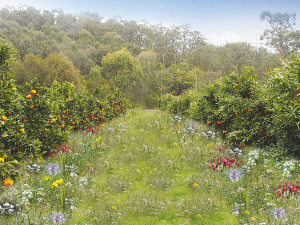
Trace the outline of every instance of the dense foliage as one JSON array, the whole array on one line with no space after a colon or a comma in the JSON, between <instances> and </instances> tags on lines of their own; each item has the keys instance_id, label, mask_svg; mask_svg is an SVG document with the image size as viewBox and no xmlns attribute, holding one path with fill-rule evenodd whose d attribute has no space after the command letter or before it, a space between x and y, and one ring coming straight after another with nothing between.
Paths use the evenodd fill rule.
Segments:
<instances>
[{"instance_id":1,"label":"dense foliage","mask_svg":"<svg viewBox=\"0 0 300 225\"><path fill-rule=\"evenodd\" d=\"M16 50L18 59L12 64L12 72L18 85L29 82L36 76L44 86L51 86L54 79L60 82L67 81L74 83L79 92L86 86L86 90L100 98L104 98L107 90L114 86L122 88L126 97L131 97L134 102L151 108L161 94L170 93L177 95L195 85L195 67L198 75L198 85L200 86L235 71L240 72L244 66L254 66L258 75L263 79L265 71L276 66L276 55L270 53L264 48L255 48L246 42L230 43L223 46L216 46L209 44L199 31L193 31L189 25L166 27L161 24L151 25L146 22L129 21L118 18L109 19L105 21L96 13L83 13L79 15L68 14L60 10L40 11L32 7L25 7L17 9L5 7L0 10L0 41L12 45ZM136 77L132 80L127 73L115 73L122 67L130 72L128 61L121 61L125 65L116 65L116 71L107 73L108 63L111 67L116 54L121 58L132 58L134 67L139 70L132 73ZM143 92L136 92L137 88Z\"/></svg>"},{"instance_id":2,"label":"dense foliage","mask_svg":"<svg viewBox=\"0 0 300 225\"><path fill-rule=\"evenodd\" d=\"M197 92L191 92L181 96L176 97L169 95L164 96L157 102L160 108L173 113L179 113L187 115L191 118L197 120L202 121L208 125L214 127L231 144L236 146L255 145L268 148L272 147L273 151L280 156L293 153L300 154L300 146L299 139L300 137L299 124L300 119L299 110L300 83L299 74L300 58L294 55L290 59L282 61L280 68L277 68L268 73L268 80L263 86L255 75L252 67L245 67L240 74L234 73L222 78L215 83L211 83L205 86Z\"/></svg>"},{"instance_id":3,"label":"dense foliage","mask_svg":"<svg viewBox=\"0 0 300 225\"><path fill-rule=\"evenodd\" d=\"M63 143L67 142L70 132L74 129L86 129L92 127L96 127L125 112L126 109L130 108L130 104L122 95L121 91L117 89L107 95L105 101L101 101L85 92L79 94L75 92L75 86L69 82L60 83L56 81L49 87L42 86L37 79L16 88L15 83L9 69L11 50L8 46L2 44L0 48L0 72L1 76L0 83L0 132L1 136L0 143L0 156L3 160L0 164L2 176L14 176L17 172L15 164L27 158L38 158L44 155Z\"/></svg>"}]
</instances>

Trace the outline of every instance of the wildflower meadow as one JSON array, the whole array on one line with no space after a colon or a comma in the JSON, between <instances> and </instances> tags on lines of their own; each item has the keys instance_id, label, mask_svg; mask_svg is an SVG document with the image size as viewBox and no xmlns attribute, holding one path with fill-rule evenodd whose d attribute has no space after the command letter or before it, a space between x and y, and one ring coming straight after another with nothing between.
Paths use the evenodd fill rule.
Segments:
<instances>
[{"instance_id":1,"label":"wildflower meadow","mask_svg":"<svg viewBox=\"0 0 300 225\"><path fill-rule=\"evenodd\" d=\"M0 216L1 224L299 224L300 195L298 189L300 188L299 161L290 158L279 160L258 148L245 146L232 148L224 143L219 134L209 127L179 115L173 115L159 111L132 110L93 130L85 130L71 133L69 141L58 150L52 149L57 153L42 160L26 160L19 166L19 176L15 177L14 184L1 185Z\"/></svg>"},{"instance_id":2,"label":"wildflower meadow","mask_svg":"<svg viewBox=\"0 0 300 225\"><path fill-rule=\"evenodd\" d=\"M300 163L294 155L285 153L297 153L298 145L297 138L299 126L297 110L300 87L299 82L295 77L285 75L294 73L292 67L300 62L286 63L281 70L275 70L270 85L272 95L268 100L263 99L262 91L252 78L252 70L246 68L241 76L233 75L223 78L219 84L210 85L194 96L188 94L176 98L164 95L159 101L159 106L167 111L132 109L129 101L124 98L120 90L116 89L100 100L86 93L77 94L72 83L61 83L55 82L49 87L44 87L36 80L17 87L9 71L11 49L6 45L1 45L0 79L0 173L2 177L0 184L0 224L73 224L209 224L300 224ZM275 90L282 86L281 79L285 79L287 95L280 99ZM295 113L290 117L284 118L291 110ZM232 92L232 88L240 87L239 90Z\"/></svg>"}]
</instances>

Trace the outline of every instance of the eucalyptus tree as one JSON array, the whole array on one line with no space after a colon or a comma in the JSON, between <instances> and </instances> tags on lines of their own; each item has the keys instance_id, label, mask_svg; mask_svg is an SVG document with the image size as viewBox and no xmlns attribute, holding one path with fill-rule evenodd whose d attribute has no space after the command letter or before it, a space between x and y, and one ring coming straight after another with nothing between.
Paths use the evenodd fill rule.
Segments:
<instances>
[{"instance_id":1,"label":"eucalyptus tree","mask_svg":"<svg viewBox=\"0 0 300 225\"><path fill-rule=\"evenodd\" d=\"M260 20L267 21L271 28L272 29L265 29L261 39L267 39L267 45L271 47L276 49L280 54L281 58L285 58L293 52L297 52L300 48L300 30L295 30L296 20L296 13L276 13L272 14L271 12L267 11L263 11L260 15Z\"/></svg>"},{"instance_id":2,"label":"eucalyptus tree","mask_svg":"<svg viewBox=\"0 0 300 225\"><path fill-rule=\"evenodd\" d=\"M146 107L153 108L156 104L157 101L161 94L162 82L163 77L162 70L162 64L160 63L158 55L152 50L146 50L148 51L144 51L136 58L138 59L143 71L142 82L142 90L143 102L145 103Z\"/></svg>"}]
</instances>

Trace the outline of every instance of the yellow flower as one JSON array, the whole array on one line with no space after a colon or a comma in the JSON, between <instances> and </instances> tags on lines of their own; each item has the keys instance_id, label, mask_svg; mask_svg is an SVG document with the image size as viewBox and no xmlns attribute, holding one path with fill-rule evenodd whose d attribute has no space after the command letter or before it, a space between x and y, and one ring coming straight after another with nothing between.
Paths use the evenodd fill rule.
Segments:
<instances>
[{"instance_id":1,"label":"yellow flower","mask_svg":"<svg viewBox=\"0 0 300 225\"><path fill-rule=\"evenodd\" d=\"M63 179L59 179L59 180L54 181L51 187L53 188L57 187L62 184L63 184Z\"/></svg>"},{"instance_id":2,"label":"yellow flower","mask_svg":"<svg viewBox=\"0 0 300 225\"><path fill-rule=\"evenodd\" d=\"M4 162L4 158L0 158L0 162Z\"/></svg>"},{"instance_id":3,"label":"yellow flower","mask_svg":"<svg viewBox=\"0 0 300 225\"><path fill-rule=\"evenodd\" d=\"M197 214L197 217L200 218L203 216L201 214Z\"/></svg>"},{"instance_id":4,"label":"yellow flower","mask_svg":"<svg viewBox=\"0 0 300 225\"><path fill-rule=\"evenodd\" d=\"M136 172L140 173L140 169L136 169L135 168Z\"/></svg>"},{"instance_id":5,"label":"yellow flower","mask_svg":"<svg viewBox=\"0 0 300 225\"><path fill-rule=\"evenodd\" d=\"M251 220L256 220L256 218L252 217L251 216Z\"/></svg>"},{"instance_id":6,"label":"yellow flower","mask_svg":"<svg viewBox=\"0 0 300 225\"><path fill-rule=\"evenodd\" d=\"M56 180L57 184L63 184L64 180L63 182L63 179L59 179L61 180Z\"/></svg>"},{"instance_id":7,"label":"yellow flower","mask_svg":"<svg viewBox=\"0 0 300 225\"><path fill-rule=\"evenodd\" d=\"M245 214L249 214L249 211L245 211L244 210Z\"/></svg>"},{"instance_id":8,"label":"yellow flower","mask_svg":"<svg viewBox=\"0 0 300 225\"><path fill-rule=\"evenodd\" d=\"M51 187L52 188L58 187L58 183L55 181L54 181Z\"/></svg>"},{"instance_id":9,"label":"yellow flower","mask_svg":"<svg viewBox=\"0 0 300 225\"><path fill-rule=\"evenodd\" d=\"M20 132L23 133L26 131L22 128L21 130L20 128Z\"/></svg>"},{"instance_id":10,"label":"yellow flower","mask_svg":"<svg viewBox=\"0 0 300 225\"><path fill-rule=\"evenodd\" d=\"M198 183L194 183L194 186L197 187L200 185Z\"/></svg>"},{"instance_id":11,"label":"yellow flower","mask_svg":"<svg viewBox=\"0 0 300 225\"><path fill-rule=\"evenodd\" d=\"M179 144L175 142L174 143L173 141L173 145L176 146Z\"/></svg>"},{"instance_id":12,"label":"yellow flower","mask_svg":"<svg viewBox=\"0 0 300 225\"><path fill-rule=\"evenodd\" d=\"M50 177L45 177L43 178L47 181L53 179Z\"/></svg>"},{"instance_id":13,"label":"yellow flower","mask_svg":"<svg viewBox=\"0 0 300 225\"><path fill-rule=\"evenodd\" d=\"M117 207L113 206L112 205L112 209L116 210Z\"/></svg>"},{"instance_id":14,"label":"yellow flower","mask_svg":"<svg viewBox=\"0 0 300 225\"><path fill-rule=\"evenodd\" d=\"M277 199L277 202L280 202L281 200L282 199Z\"/></svg>"}]
</instances>

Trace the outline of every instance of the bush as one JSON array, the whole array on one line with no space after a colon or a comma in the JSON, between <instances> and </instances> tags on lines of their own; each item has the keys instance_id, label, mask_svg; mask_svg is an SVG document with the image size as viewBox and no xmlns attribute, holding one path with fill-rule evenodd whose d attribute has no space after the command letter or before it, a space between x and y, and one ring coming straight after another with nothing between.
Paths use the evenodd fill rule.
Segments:
<instances>
[{"instance_id":1,"label":"bush","mask_svg":"<svg viewBox=\"0 0 300 225\"><path fill-rule=\"evenodd\" d=\"M195 94L191 95L183 95L179 97L170 97L170 95L163 96L158 102L161 109L166 109L172 113L184 113L193 119L202 121L208 125L213 127L218 131L224 139L228 140L230 144L236 146L253 145L270 148L279 155L296 154L300 154L300 115L299 111L300 81L300 59L294 55L288 60L282 61L281 67L268 73L269 79L265 85L260 84L253 72L253 68L249 67L245 67L240 75L233 73L228 76L219 79L217 83L211 83L205 86Z\"/></svg>"},{"instance_id":2,"label":"bush","mask_svg":"<svg viewBox=\"0 0 300 225\"><path fill-rule=\"evenodd\" d=\"M75 93L75 86L69 82L62 83L54 82L51 87L42 86L37 79L16 88L9 67L12 52L10 47L6 45L0 45L0 133L1 137L0 142L0 173L4 178L17 175L19 162L25 159L42 158L40 157L68 141L70 131L74 129L86 128L89 126L96 126L113 118L127 111L132 106L127 99L123 98L121 91L117 89L114 92L107 95L106 101L102 102L84 92L80 94Z\"/></svg>"},{"instance_id":3,"label":"bush","mask_svg":"<svg viewBox=\"0 0 300 225\"><path fill-rule=\"evenodd\" d=\"M20 99L9 69L10 58L12 53L11 48L3 43L0 47L0 133L1 137L0 142L0 161L1 175L5 178L9 176L15 176L18 172L17 168L18 162L25 158L40 156L40 142L34 140L28 139L26 129L21 120L22 116L21 112Z\"/></svg>"},{"instance_id":4,"label":"bush","mask_svg":"<svg viewBox=\"0 0 300 225\"><path fill-rule=\"evenodd\" d=\"M277 141L272 144L285 153L287 148L287 153L291 154L292 153L299 155L300 153L300 108L299 104L300 88L300 59L294 55L290 58L292 59L282 61L280 69L275 69L268 74L268 81L266 85L265 96L267 96L266 106L272 115L272 122L266 131Z\"/></svg>"}]
</instances>

